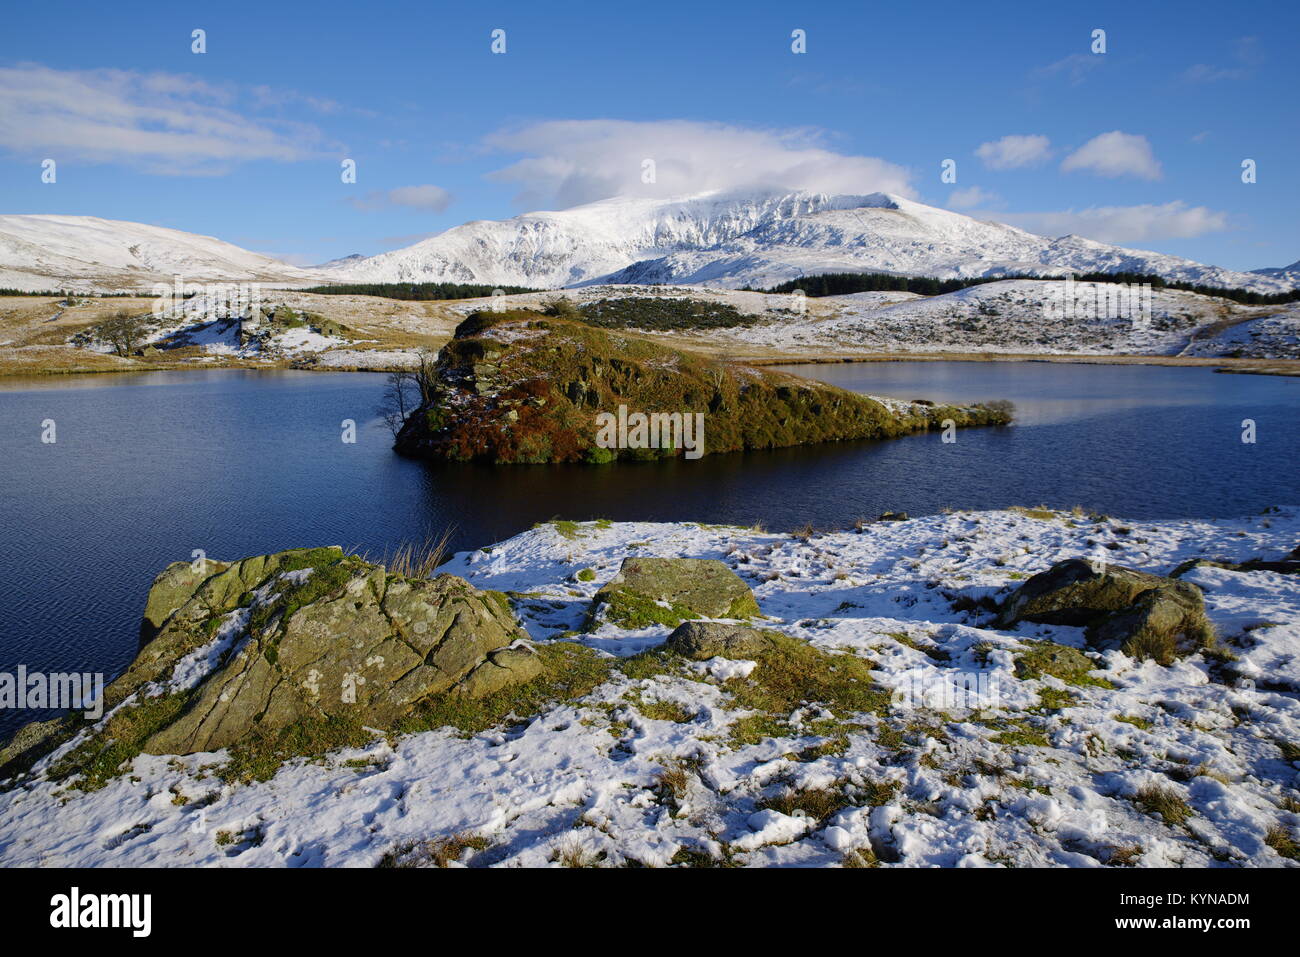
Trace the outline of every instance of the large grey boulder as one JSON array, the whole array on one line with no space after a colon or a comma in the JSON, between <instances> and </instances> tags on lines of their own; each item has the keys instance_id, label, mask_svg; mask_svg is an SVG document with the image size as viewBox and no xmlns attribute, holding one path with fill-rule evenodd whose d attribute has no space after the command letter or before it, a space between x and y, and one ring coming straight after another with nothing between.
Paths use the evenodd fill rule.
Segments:
<instances>
[{"instance_id":1,"label":"large grey boulder","mask_svg":"<svg viewBox=\"0 0 1300 957\"><path fill-rule=\"evenodd\" d=\"M698 618L747 619L761 614L751 589L723 562L713 559L634 557L624 559L617 575L599 590L593 599L593 618L603 618L630 628L645 627L652 624L676 625L687 619Z\"/></svg>"},{"instance_id":2,"label":"large grey boulder","mask_svg":"<svg viewBox=\"0 0 1300 957\"><path fill-rule=\"evenodd\" d=\"M251 735L270 740L310 725L393 730L422 704L440 696L482 697L537 677L544 671L503 594L478 590L459 577L407 578L334 548L294 550L197 568L181 562L159 574L146 602L146 642L128 669L105 689L105 710L125 704L101 738L129 729L139 750L151 754L188 754L226 748ZM0 757L0 767L42 753L77 729L70 718L24 729ZM92 740L79 750L91 761L113 742Z\"/></svg>"},{"instance_id":3,"label":"large grey boulder","mask_svg":"<svg viewBox=\"0 0 1300 957\"><path fill-rule=\"evenodd\" d=\"M665 647L692 660L705 660L715 657L734 659L752 659L779 652L788 639L777 633L727 622L701 621L696 620L682 623L669 635Z\"/></svg>"},{"instance_id":4,"label":"large grey boulder","mask_svg":"<svg viewBox=\"0 0 1300 957\"><path fill-rule=\"evenodd\" d=\"M1085 635L1090 646L1103 650L1119 648L1132 657L1154 659L1162 664L1214 645L1214 633L1204 613L1204 602L1200 590L1194 584L1114 565L1098 567L1083 559L1068 559L1026 580L1004 603L998 619L999 627L1009 627L1022 621L1087 628Z\"/></svg>"}]
</instances>

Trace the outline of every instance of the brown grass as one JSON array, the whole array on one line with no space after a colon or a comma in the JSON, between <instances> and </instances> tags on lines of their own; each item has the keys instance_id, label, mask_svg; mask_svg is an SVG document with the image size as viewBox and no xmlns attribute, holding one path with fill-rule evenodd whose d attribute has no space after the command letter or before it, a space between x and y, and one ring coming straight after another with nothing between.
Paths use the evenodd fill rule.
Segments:
<instances>
[{"instance_id":1,"label":"brown grass","mask_svg":"<svg viewBox=\"0 0 1300 957\"><path fill-rule=\"evenodd\" d=\"M1269 829L1265 837L1265 843L1272 848L1280 855L1292 860L1300 860L1300 848L1292 837L1290 830L1279 824L1273 824Z\"/></svg>"},{"instance_id":2,"label":"brown grass","mask_svg":"<svg viewBox=\"0 0 1300 957\"><path fill-rule=\"evenodd\" d=\"M1146 811L1158 814L1168 826L1180 826L1193 815L1192 809L1174 789L1163 785L1148 785L1139 790L1133 800Z\"/></svg>"},{"instance_id":3,"label":"brown grass","mask_svg":"<svg viewBox=\"0 0 1300 957\"><path fill-rule=\"evenodd\" d=\"M372 561L385 567L388 572L406 578L427 578L433 575L437 568L452 556L448 555L449 542L456 526L448 526L438 537L428 536L419 544L407 543L398 547L390 554L386 552L381 559L371 559L366 553L360 556L363 560Z\"/></svg>"},{"instance_id":4,"label":"brown grass","mask_svg":"<svg viewBox=\"0 0 1300 957\"><path fill-rule=\"evenodd\" d=\"M410 868L426 866L444 868L459 860L467 849L482 851L489 843L485 838L465 832L448 836L424 841L411 841L401 844L387 851L377 866L383 868Z\"/></svg>"}]
</instances>

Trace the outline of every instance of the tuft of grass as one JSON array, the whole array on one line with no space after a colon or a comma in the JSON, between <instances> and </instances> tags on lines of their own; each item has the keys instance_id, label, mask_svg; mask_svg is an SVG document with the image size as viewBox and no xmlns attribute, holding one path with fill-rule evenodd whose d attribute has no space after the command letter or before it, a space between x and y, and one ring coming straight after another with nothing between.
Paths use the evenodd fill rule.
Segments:
<instances>
[{"instance_id":1,"label":"tuft of grass","mask_svg":"<svg viewBox=\"0 0 1300 957\"><path fill-rule=\"evenodd\" d=\"M684 799L689 789L690 777L689 773L685 766L680 763L676 763L660 770L655 779L655 790L663 798L670 802L674 807L679 806Z\"/></svg>"},{"instance_id":2,"label":"tuft of grass","mask_svg":"<svg viewBox=\"0 0 1300 957\"><path fill-rule=\"evenodd\" d=\"M1280 824L1273 824L1269 828L1264 839L1265 844L1272 848L1280 855L1288 859L1300 861L1300 847L1292 837L1290 830Z\"/></svg>"},{"instance_id":3,"label":"tuft of grass","mask_svg":"<svg viewBox=\"0 0 1300 957\"><path fill-rule=\"evenodd\" d=\"M388 572L406 578L427 578L432 576L436 569L450 557L448 551L454 528L449 526L436 538L432 536L427 537L419 544L407 543L395 549L391 555L387 554L374 562L385 567ZM361 555L364 560L370 561L367 555Z\"/></svg>"},{"instance_id":4,"label":"tuft of grass","mask_svg":"<svg viewBox=\"0 0 1300 957\"><path fill-rule=\"evenodd\" d=\"M819 823L853 803L839 786L801 790L787 788L777 795L760 800L757 805L760 810L771 809L787 815L793 815L800 812Z\"/></svg>"},{"instance_id":5,"label":"tuft of grass","mask_svg":"<svg viewBox=\"0 0 1300 957\"><path fill-rule=\"evenodd\" d=\"M799 640L773 632L770 636L775 643L773 651L758 656L759 664L749 678L726 683L736 705L742 708L784 718L802 704L822 704L838 719L866 712L884 715L889 708L890 692L876 684L871 677L869 663L850 654L830 654Z\"/></svg>"},{"instance_id":6,"label":"tuft of grass","mask_svg":"<svg viewBox=\"0 0 1300 957\"><path fill-rule=\"evenodd\" d=\"M1148 785L1139 790L1132 800L1147 812L1158 814L1169 826L1180 826L1194 814L1193 810L1173 788L1163 785Z\"/></svg>"},{"instance_id":7,"label":"tuft of grass","mask_svg":"<svg viewBox=\"0 0 1300 957\"><path fill-rule=\"evenodd\" d=\"M1007 510L1024 516L1041 520L1054 520L1058 515L1052 510L1043 505L1035 508L1028 508L1020 506L1012 506Z\"/></svg>"},{"instance_id":8,"label":"tuft of grass","mask_svg":"<svg viewBox=\"0 0 1300 957\"><path fill-rule=\"evenodd\" d=\"M675 723L686 723L692 721L696 715L696 711L678 702L669 700L655 700L647 701L643 699L639 691L633 691L627 697L631 704L647 719L669 721Z\"/></svg>"},{"instance_id":9,"label":"tuft of grass","mask_svg":"<svg viewBox=\"0 0 1300 957\"><path fill-rule=\"evenodd\" d=\"M867 846L853 849L845 853L841 860L841 866L845 868L873 868L879 866L879 860L871 847Z\"/></svg>"},{"instance_id":10,"label":"tuft of grass","mask_svg":"<svg viewBox=\"0 0 1300 957\"><path fill-rule=\"evenodd\" d=\"M1114 720L1134 726L1145 731L1153 727L1154 723L1150 720L1139 716L1129 715L1116 715Z\"/></svg>"},{"instance_id":11,"label":"tuft of grass","mask_svg":"<svg viewBox=\"0 0 1300 957\"><path fill-rule=\"evenodd\" d=\"M1143 847L1138 844L1123 846L1111 847L1106 862L1110 866L1133 867L1144 851Z\"/></svg>"},{"instance_id":12,"label":"tuft of grass","mask_svg":"<svg viewBox=\"0 0 1300 957\"><path fill-rule=\"evenodd\" d=\"M458 862L467 850L482 851L490 845L486 838L466 832L423 841L409 841L398 845L386 852L376 866L380 868L410 868L426 866L445 868L454 862Z\"/></svg>"},{"instance_id":13,"label":"tuft of grass","mask_svg":"<svg viewBox=\"0 0 1300 957\"><path fill-rule=\"evenodd\" d=\"M793 732L786 720L764 713L743 716L730 725L728 742L730 747L736 749L755 744L767 739L785 737Z\"/></svg>"},{"instance_id":14,"label":"tuft of grass","mask_svg":"<svg viewBox=\"0 0 1300 957\"><path fill-rule=\"evenodd\" d=\"M601 608L606 619L624 629L637 630L657 625L675 627L688 619L699 617L693 610L683 605L669 602L668 608L652 599L626 590L616 589L604 596Z\"/></svg>"},{"instance_id":15,"label":"tuft of grass","mask_svg":"<svg viewBox=\"0 0 1300 957\"><path fill-rule=\"evenodd\" d=\"M576 577L578 581L587 582L595 581L596 573L593 568L584 568L577 572Z\"/></svg>"},{"instance_id":16,"label":"tuft of grass","mask_svg":"<svg viewBox=\"0 0 1300 957\"><path fill-rule=\"evenodd\" d=\"M1014 747L1027 747L1031 746L1044 747L1050 747L1050 741L1043 732L1029 727L1021 726L1003 731L994 736L991 740L996 743Z\"/></svg>"},{"instance_id":17,"label":"tuft of grass","mask_svg":"<svg viewBox=\"0 0 1300 957\"><path fill-rule=\"evenodd\" d=\"M571 836L561 841L555 850L551 859L555 863L559 864L563 867L573 869L584 869L598 866L604 854L594 854L586 848L577 837Z\"/></svg>"},{"instance_id":18,"label":"tuft of grass","mask_svg":"<svg viewBox=\"0 0 1300 957\"><path fill-rule=\"evenodd\" d=\"M1031 641L1025 643L1028 650L1015 657L1015 672L1017 677L1026 680L1038 678L1045 674L1051 675L1069 684L1113 690L1116 686L1107 679L1092 677L1093 664L1090 660L1085 666L1069 649L1049 641Z\"/></svg>"},{"instance_id":19,"label":"tuft of grass","mask_svg":"<svg viewBox=\"0 0 1300 957\"><path fill-rule=\"evenodd\" d=\"M1282 759L1289 763L1300 761L1300 746L1293 742L1279 738L1274 738L1273 743L1281 750Z\"/></svg>"}]
</instances>

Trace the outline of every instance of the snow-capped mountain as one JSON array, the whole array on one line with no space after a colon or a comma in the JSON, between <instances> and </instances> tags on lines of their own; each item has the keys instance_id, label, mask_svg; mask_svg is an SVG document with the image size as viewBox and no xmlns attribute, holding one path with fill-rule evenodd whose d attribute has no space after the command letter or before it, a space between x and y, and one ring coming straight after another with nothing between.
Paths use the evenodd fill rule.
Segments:
<instances>
[{"instance_id":1,"label":"snow-capped mountain","mask_svg":"<svg viewBox=\"0 0 1300 957\"><path fill-rule=\"evenodd\" d=\"M713 193L675 199L613 198L562 211L529 213L506 220L469 222L409 247L372 257L335 272L357 280L380 282L459 281L548 288L599 283L664 283L762 287L814 273L876 271L947 278L1010 274L1057 275L1098 271L1153 273L1172 279L1273 292L1292 288L1284 279L1218 268L1163 254L1121 248L1075 236L1047 239L1001 223L983 221L888 194L834 195L800 192L748 194Z\"/></svg>"},{"instance_id":2,"label":"snow-capped mountain","mask_svg":"<svg viewBox=\"0 0 1300 957\"><path fill-rule=\"evenodd\" d=\"M82 216L36 215L0 215L0 286L33 290L110 288L147 290L155 282L172 282L176 274L193 283L239 280L282 284L316 281L316 274L214 238L156 226Z\"/></svg>"},{"instance_id":3,"label":"snow-capped mountain","mask_svg":"<svg viewBox=\"0 0 1300 957\"><path fill-rule=\"evenodd\" d=\"M1255 274L1264 276L1278 280L1295 287L1300 287L1300 260L1287 266L1272 268L1264 268L1251 271Z\"/></svg>"},{"instance_id":4,"label":"snow-capped mountain","mask_svg":"<svg viewBox=\"0 0 1300 957\"><path fill-rule=\"evenodd\" d=\"M613 198L561 211L529 213L505 220L468 222L411 246L367 258L353 255L305 270L212 238L152 226L77 216L0 216L0 285L32 289L143 288L181 274L188 282L253 281L279 285L354 282L459 282L554 288L604 283L699 284L728 288L769 286L811 273L876 271L943 278L1129 271L1191 282L1275 292L1292 289L1300 279L1298 268L1237 272L1158 253L1127 249L1073 236L1048 239L1008 225L977 219L888 194L834 195L805 192L715 193L671 199Z\"/></svg>"}]
</instances>

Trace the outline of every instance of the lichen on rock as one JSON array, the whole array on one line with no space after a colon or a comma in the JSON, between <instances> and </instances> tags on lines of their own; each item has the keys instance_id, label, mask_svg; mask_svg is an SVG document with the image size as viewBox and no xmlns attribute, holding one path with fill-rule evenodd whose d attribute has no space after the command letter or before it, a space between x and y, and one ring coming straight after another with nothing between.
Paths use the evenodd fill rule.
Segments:
<instances>
[{"instance_id":1,"label":"lichen on rock","mask_svg":"<svg viewBox=\"0 0 1300 957\"><path fill-rule=\"evenodd\" d=\"M593 598L590 617L592 622L606 620L625 628L643 628L658 624L673 627L690 618L748 619L762 614L750 588L724 563L715 559L633 557L624 559L616 576L603 586Z\"/></svg>"},{"instance_id":2,"label":"lichen on rock","mask_svg":"<svg viewBox=\"0 0 1300 957\"><path fill-rule=\"evenodd\" d=\"M102 779L136 753L186 754L219 750L255 738L270 742L285 735L309 736L312 728L388 730L433 696L485 696L538 677L543 669L504 596L475 588L454 575L409 579L337 548L295 549L231 563L209 562L203 570L183 562L168 567L157 578L146 602L143 646L128 670L105 689L106 720L57 765L56 776L67 776L95 768ZM80 720L69 716L16 737L24 757L55 747L81 729ZM7 749L1 764L20 755Z\"/></svg>"}]
</instances>

